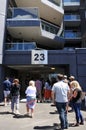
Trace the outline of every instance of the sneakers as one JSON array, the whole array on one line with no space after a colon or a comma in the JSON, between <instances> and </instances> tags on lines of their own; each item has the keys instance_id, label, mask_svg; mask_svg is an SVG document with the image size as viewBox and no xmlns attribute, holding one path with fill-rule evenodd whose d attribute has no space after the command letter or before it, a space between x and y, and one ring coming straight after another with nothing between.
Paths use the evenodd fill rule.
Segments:
<instances>
[{"instance_id":1,"label":"sneakers","mask_svg":"<svg viewBox=\"0 0 86 130\"><path fill-rule=\"evenodd\" d=\"M29 117L29 113L26 113L25 116L28 117Z\"/></svg>"},{"instance_id":2,"label":"sneakers","mask_svg":"<svg viewBox=\"0 0 86 130\"><path fill-rule=\"evenodd\" d=\"M79 126L79 123L77 123L72 126L74 127Z\"/></svg>"},{"instance_id":3,"label":"sneakers","mask_svg":"<svg viewBox=\"0 0 86 130\"><path fill-rule=\"evenodd\" d=\"M84 125L84 122L82 122L74 124L74 126Z\"/></svg>"},{"instance_id":4,"label":"sneakers","mask_svg":"<svg viewBox=\"0 0 86 130\"><path fill-rule=\"evenodd\" d=\"M80 125L84 125L84 122L80 122Z\"/></svg>"},{"instance_id":5,"label":"sneakers","mask_svg":"<svg viewBox=\"0 0 86 130\"><path fill-rule=\"evenodd\" d=\"M17 110L16 109L16 114L20 115L19 114L21 113Z\"/></svg>"},{"instance_id":6,"label":"sneakers","mask_svg":"<svg viewBox=\"0 0 86 130\"><path fill-rule=\"evenodd\" d=\"M4 105L5 106L7 106L6 102Z\"/></svg>"},{"instance_id":7,"label":"sneakers","mask_svg":"<svg viewBox=\"0 0 86 130\"><path fill-rule=\"evenodd\" d=\"M35 117L34 116L33 112L32 114L31 112L31 118Z\"/></svg>"}]
</instances>

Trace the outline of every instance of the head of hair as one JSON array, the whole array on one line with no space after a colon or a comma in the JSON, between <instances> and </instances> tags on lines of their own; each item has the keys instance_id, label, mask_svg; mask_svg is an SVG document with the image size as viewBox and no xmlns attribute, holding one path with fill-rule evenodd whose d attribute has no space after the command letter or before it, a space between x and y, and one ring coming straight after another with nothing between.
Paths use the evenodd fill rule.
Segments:
<instances>
[{"instance_id":1,"label":"head of hair","mask_svg":"<svg viewBox=\"0 0 86 130\"><path fill-rule=\"evenodd\" d=\"M6 80L10 78L9 77L5 77Z\"/></svg>"},{"instance_id":2,"label":"head of hair","mask_svg":"<svg viewBox=\"0 0 86 130\"><path fill-rule=\"evenodd\" d=\"M19 79L15 79L14 78L13 83L17 83L15 82L19 83Z\"/></svg>"},{"instance_id":3,"label":"head of hair","mask_svg":"<svg viewBox=\"0 0 86 130\"><path fill-rule=\"evenodd\" d=\"M63 75L63 78L66 79L67 79L67 75Z\"/></svg>"},{"instance_id":4,"label":"head of hair","mask_svg":"<svg viewBox=\"0 0 86 130\"><path fill-rule=\"evenodd\" d=\"M63 74L59 74L58 73L57 78L59 81L63 80L63 76L64 78Z\"/></svg>"},{"instance_id":5,"label":"head of hair","mask_svg":"<svg viewBox=\"0 0 86 130\"><path fill-rule=\"evenodd\" d=\"M74 76L70 76L69 79L70 80L72 81L76 79L75 78Z\"/></svg>"},{"instance_id":6,"label":"head of hair","mask_svg":"<svg viewBox=\"0 0 86 130\"><path fill-rule=\"evenodd\" d=\"M35 82L32 80L30 80L29 83L30 86L35 86Z\"/></svg>"},{"instance_id":7,"label":"head of hair","mask_svg":"<svg viewBox=\"0 0 86 130\"><path fill-rule=\"evenodd\" d=\"M81 89L81 87L78 81L71 81L70 84L70 86L76 89L77 87L77 89Z\"/></svg>"}]
</instances>

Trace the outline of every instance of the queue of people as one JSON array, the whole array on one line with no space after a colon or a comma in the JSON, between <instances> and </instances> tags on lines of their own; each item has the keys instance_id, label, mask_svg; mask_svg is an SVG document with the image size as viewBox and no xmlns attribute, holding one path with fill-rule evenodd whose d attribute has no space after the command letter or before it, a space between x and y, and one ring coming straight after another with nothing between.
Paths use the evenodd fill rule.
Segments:
<instances>
[{"instance_id":1,"label":"queue of people","mask_svg":"<svg viewBox=\"0 0 86 130\"><path fill-rule=\"evenodd\" d=\"M73 110L74 108L76 122L72 125L75 126L84 125L84 121L83 116L81 112L82 94L82 90L78 81L75 80L74 76L69 77L70 81L67 82L67 77L65 76L64 78L64 76L60 74L57 76L58 82L53 85L52 92L52 96L53 100L56 104L56 108L57 108L59 114L59 118L61 123L61 129L67 129L68 127L68 121L67 116L68 110L68 106L71 100L72 104Z\"/></svg>"},{"instance_id":2,"label":"queue of people","mask_svg":"<svg viewBox=\"0 0 86 130\"><path fill-rule=\"evenodd\" d=\"M29 81L27 87L25 91L26 97L26 115L32 118L34 115L34 110L37 102L38 104L39 100L41 104L43 102L50 101L54 103L58 112L60 121L61 127L62 130L64 129L68 129L69 125L68 118L67 119L68 113L68 112L70 101L72 104L72 109L73 109L75 113L75 117L76 121L74 125L75 126L84 125L84 121L83 116L81 112L81 108L82 98L81 100L82 94L82 90L80 85L78 81L76 81L74 76L70 76L68 81L68 79L67 76L62 74L58 74L57 77L58 78L51 83L48 77L43 84L38 78L36 81L32 80ZM10 93L11 97L11 107L12 113L15 113L15 107L16 109L16 114L20 114L19 110L20 92L21 86L19 81L20 80L15 78L12 83L10 82L9 78L5 78L7 79L3 82L4 90L4 103L6 107L7 102L7 98Z\"/></svg>"}]
</instances>

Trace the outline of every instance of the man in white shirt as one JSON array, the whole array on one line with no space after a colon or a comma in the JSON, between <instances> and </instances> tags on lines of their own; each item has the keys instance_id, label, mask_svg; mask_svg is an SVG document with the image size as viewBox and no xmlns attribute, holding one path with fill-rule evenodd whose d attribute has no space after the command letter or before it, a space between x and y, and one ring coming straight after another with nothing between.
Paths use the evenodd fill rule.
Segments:
<instances>
[{"instance_id":1,"label":"man in white shirt","mask_svg":"<svg viewBox=\"0 0 86 130\"><path fill-rule=\"evenodd\" d=\"M62 74L58 74L57 76L58 82L55 83L52 88L52 98L53 102L55 102L57 110L58 110L60 121L61 125L61 129L64 130L62 129L67 129L68 127L67 112L68 98L68 97L70 90L68 84L64 82L63 77L63 75Z\"/></svg>"}]
</instances>

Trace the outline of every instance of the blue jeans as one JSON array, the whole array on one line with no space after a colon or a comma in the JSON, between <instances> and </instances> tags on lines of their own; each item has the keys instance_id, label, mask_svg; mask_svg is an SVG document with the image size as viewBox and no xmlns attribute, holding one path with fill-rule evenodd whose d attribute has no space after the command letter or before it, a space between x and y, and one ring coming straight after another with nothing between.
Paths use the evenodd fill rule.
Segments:
<instances>
[{"instance_id":1,"label":"blue jeans","mask_svg":"<svg viewBox=\"0 0 86 130\"><path fill-rule=\"evenodd\" d=\"M14 110L14 104L16 104L16 110L19 110L19 96L12 96L11 103L11 108L13 112Z\"/></svg>"},{"instance_id":2,"label":"blue jeans","mask_svg":"<svg viewBox=\"0 0 86 130\"><path fill-rule=\"evenodd\" d=\"M61 128L63 128L61 129L68 128L68 122L67 117L67 113L66 106L67 108L67 103L62 103L56 102L56 107L58 111L59 115L60 122L61 124Z\"/></svg>"},{"instance_id":3,"label":"blue jeans","mask_svg":"<svg viewBox=\"0 0 86 130\"><path fill-rule=\"evenodd\" d=\"M80 110L81 110L81 103L73 103L73 107L75 112L76 118L76 123L80 123L79 122L83 123L84 119L83 121L83 117L82 114Z\"/></svg>"}]
</instances>

